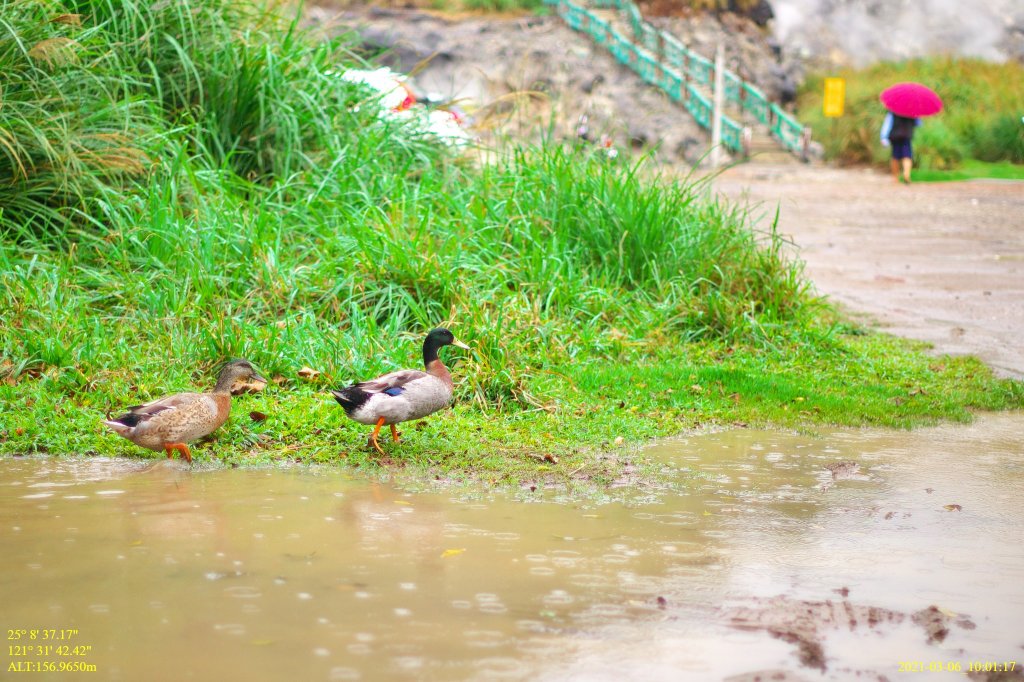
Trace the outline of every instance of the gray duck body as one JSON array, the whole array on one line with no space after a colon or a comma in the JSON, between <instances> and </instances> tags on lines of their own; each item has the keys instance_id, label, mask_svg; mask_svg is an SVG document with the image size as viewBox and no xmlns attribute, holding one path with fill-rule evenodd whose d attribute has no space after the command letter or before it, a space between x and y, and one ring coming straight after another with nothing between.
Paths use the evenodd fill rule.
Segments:
<instances>
[{"instance_id":1,"label":"gray duck body","mask_svg":"<svg viewBox=\"0 0 1024 682\"><path fill-rule=\"evenodd\" d=\"M453 397L453 382L450 372L438 356L438 349L446 345L454 345L464 348L469 348L457 340L448 329L440 328L430 331L424 342L423 351L425 370L401 370L385 374L372 380L358 383L332 392L336 400L344 409L348 417L359 423L375 426L396 424L425 417L449 405Z\"/></svg>"},{"instance_id":2,"label":"gray duck body","mask_svg":"<svg viewBox=\"0 0 1024 682\"><path fill-rule=\"evenodd\" d=\"M341 391L349 397L358 399L361 392L365 397L345 413L356 422L375 426L381 417L385 418L384 424L393 424L423 418L446 407L452 402L453 386L449 373L445 371L445 376L438 376L427 372L414 370L400 370L382 376L372 381L360 383Z\"/></svg>"}]
</instances>

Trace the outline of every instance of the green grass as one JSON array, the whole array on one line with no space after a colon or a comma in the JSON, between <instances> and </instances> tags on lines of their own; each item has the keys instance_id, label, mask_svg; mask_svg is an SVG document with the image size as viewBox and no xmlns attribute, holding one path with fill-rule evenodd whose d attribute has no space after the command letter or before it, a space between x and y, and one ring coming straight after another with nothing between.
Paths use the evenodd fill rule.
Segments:
<instances>
[{"instance_id":1,"label":"green grass","mask_svg":"<svg viewBox=\"0 0 1024 682\"><path fill-rule=\"evenodd\" d=\"M835 73L814 74L805 81L798 99L798 117L812 127L814 139L824 144L826 157L845 163L888 163L889 151L879 143L879 130L886 111L877 98L881 91L896 82L915 81L928 85L942 97L945 107L938 116L926 118L914 137L916 165L926 170L958 170L967 160L983 161L997 164L989 167L973 166L975 173L986 169L998 172L1006 163L1024 164L1024 91L1019 84L1024 81L1024 65L1012 62L997 64L975 59L947 57L933 57L902 62L879 63L862 69L845 69ZM823 80L830 75L846 79L846 112L840 119L826 119L822 113Z\"/></svg>"},{"instance_id":2,"label":"green grass","mask_svg":"<svg viewBox=\"0 0 1024 682\"><path fill-rule=\"evenodd\" d=\"M966 159L956 169L948 170L940 170L926 169L914 171L914 181L923 182L937 182L956 181L976 179L1024 180L1024 165L1007 162L988 162Z\"/></svg>"},{"instance_id":3,"label":"green grass","mask_svg":"<svg viewBox=\"0 0 1024 682\"><path fill-rule=\"evenodd\" d=\"M773 423L808 427L822 423L911 425L1024 405L1020 384L998 381L974 360L933 360L911 345L848 329L810 291L799 264L785 259L778 234L755 232L741 209L707 198L706 188L554 146L460 154L395 122L376 119L366 93L331 74L354 61L342 43L312 43L292 22L229 0L191 0L176 3L0 2L0 72L11 74L0 113L0 198L0 452L152 456L101 427L103 415L168 393L210 386L212 367L230 357L246 357L276 381L262 395L237 398L235 416L210 444L196 448L201 460L241 466L291 461L343 463L380 472L406 466L420 475L512 482L581 480L607 484L632 470L636 444L708 423ZM330 387L417 364L424 331L443 323L474 348L449 354L457 381L457 408L405 429L407 440L380 462L364 447L367 429L348 421L326 392ZM75 58L40 59L40 44L74 46ZM304 365L323 373L311 382L299 377ZM270 415L260 423L247 418L253 409Z\"/></svg>"},{"instance_id":4,"label":"green grass","mask_svg":"<svg viewBox=\"0 0 1024 682\"><path fill-rule=\"evenodd\" d=\"M464 10L482 12L527 12L532 13L543 9L543 0L460 0L454 3L447 0L432 0L432 5L437 8L453 11Z\"/></svg>"},{"instance_id":5,"label":"green grass","mask_svg":"<svg viewBox=\"0 0 1024 682\"><path fill-rule=\"evenodd\" d=\"M1019 383L993 380L988 369L971 358L931 358L910 342L876 335L842 334L837 339L843 350L825 355L772 352L764 355L714 342L691 344L683 353L669 345L637 346L612 359L599 357L538 369L534 388L549 395L544 409L483 409L467 400L424 421L402 425L402 444L383 443L387 456L382 459L365 446L369 428L347 420L324 388L334 383L334 376L309 384L292 375L259 395L235 397L233 418L211 441L193 447L198 465L259 466L294 462L343 464L376 475L403 470L413 477L503 484L567 484L588 487L658 477L657 469L637 455L637 445L708 426L778 426L813 430L823 424L892 426L902 428L946 420L971 421L972 411L1024 406L1024 391ZM75 391L67 387L79 378L57 368L0 389L3 402L20 406L7 414L0 438L0 451L159 457L115 436L98 423L104 412L114 406L193 387L196 382L186 368L176 365L152 376L111 370L91 378L91 385ZM452 363L457 380L463 379L472 362L456 359ZM400 364L413 366L418 352L411 339ZM268 420L256 423L247 416L254 410L268 414ZM445 351L445 358L459 358L461 351Z\"/></svg>"}]
</instances>

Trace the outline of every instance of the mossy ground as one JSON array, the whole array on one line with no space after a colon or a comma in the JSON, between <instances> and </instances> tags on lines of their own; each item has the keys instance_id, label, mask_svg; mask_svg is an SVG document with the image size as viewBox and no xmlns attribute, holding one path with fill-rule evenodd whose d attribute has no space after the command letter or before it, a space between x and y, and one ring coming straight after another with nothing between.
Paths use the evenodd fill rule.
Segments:
<instances>
[{"instance_id":1,"label":"mossy ground","mask_svg":"<svg viewBox=\"0 0 1024 682\"><path fill-rule=\"evenodd\" d=\"M979 179L1024 180L1024 164L1018 164L1007 162L986 162L969 159L963 161L957 168L948 170L915 169L913 173L913 180L919 182L946 182Z\"/></svg>"},{"instance_id":2,"label":"mossy ground","mask_svg":"<svg viewBox=\"0 0 1024 682\"><path fill-rule=\"evenodd\" d=\"M197 465L264 466L286 463L321 463L355 468L367 476L388 476L399 472L406 477L512 485L561 485L596 488L659 478L659 468L648 463L637 449L657 438L672 437L706 427L772 426L813 431L826 425L913 427L943 420L969 421L973 411L1024 408L1024 387L1019 383L994 379L987 368L973 358L939 358L925 355L920 344L876 334L840 336L841 352L823 356L755 352L714 343L639 349L614 360L592 360L544 370L537 379L555 386L552 403L526 410L487 410L471 404L458 404L427 419L402 425L402 443L382 437L383 458L365 445L370 428L349 421L325 389L334 378L322 376L312 383L294 378L258 393L235 397L232 420L213 437L194 446ZM0 452L145 457L163 457L122 440L99 423L106 413L166 392L193 388L185 384L166 384L163 377L133 377L128 370L96 378L90 390L70 397L56 388L61 378L53 372L0 387L0 397L6 406L0 438ZM267 415L263 422L251 419L253 411ZM460 362L452 362L457 377Z\"/></svg>"}]
</instances>

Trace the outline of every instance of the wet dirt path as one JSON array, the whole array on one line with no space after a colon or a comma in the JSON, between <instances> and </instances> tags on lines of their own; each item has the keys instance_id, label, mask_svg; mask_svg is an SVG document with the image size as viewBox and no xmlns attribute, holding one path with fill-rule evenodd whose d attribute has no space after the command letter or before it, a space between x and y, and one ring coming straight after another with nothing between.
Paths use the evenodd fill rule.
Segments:
<instances>
[{"instance_id":1,"label":"wet dirt path","mask_svg":"<svg viewBox=\"0 0 1024 682\"><path fill-rule=\"evenodd\" d=\"M939 354L976 354L1003 376L1024 379L1024 182L984 181L898 185L889 176L873 171L750 163L727 170L713 183L716 190L731 198L751 202L763 226L780 209L780 233L792 237L817 289L839 303L855 316L876 323L886 332L930 342Z\"/></svg>"}]
</instances>

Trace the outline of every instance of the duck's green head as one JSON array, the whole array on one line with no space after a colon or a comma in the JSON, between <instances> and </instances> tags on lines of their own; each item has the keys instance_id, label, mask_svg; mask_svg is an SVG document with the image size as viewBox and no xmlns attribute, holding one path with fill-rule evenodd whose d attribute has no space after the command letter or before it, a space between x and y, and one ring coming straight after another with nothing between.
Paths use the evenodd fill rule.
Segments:
<instances>
[{"instance_id":1,"label":"duck's green head","mask_svg":"<svg viewBox=\"0 0 1024 682\"><path fill-rule=\"evenodd\" d=\"M428 333L423 345L424 364L428 366L431 361L438 359L438 350L444 346L451 345L464 349L469 350L469 346L457 340L451 331L445 328L435 328Z\"/></svg>"}]
</instances>

